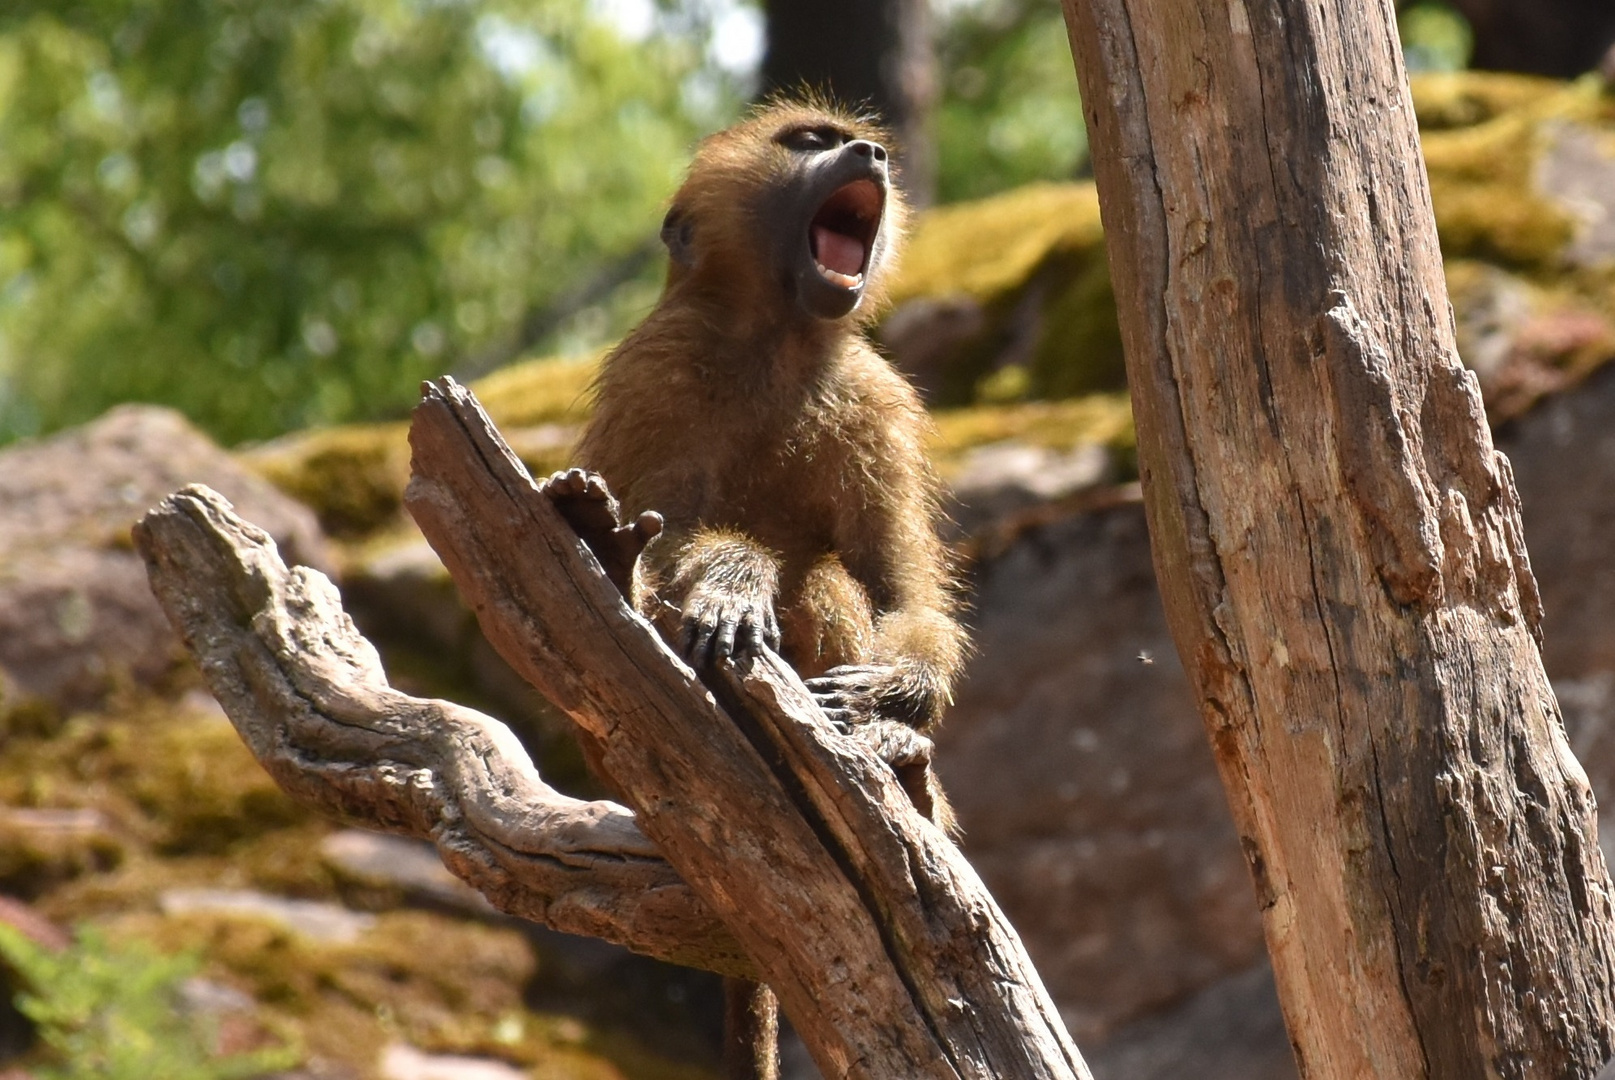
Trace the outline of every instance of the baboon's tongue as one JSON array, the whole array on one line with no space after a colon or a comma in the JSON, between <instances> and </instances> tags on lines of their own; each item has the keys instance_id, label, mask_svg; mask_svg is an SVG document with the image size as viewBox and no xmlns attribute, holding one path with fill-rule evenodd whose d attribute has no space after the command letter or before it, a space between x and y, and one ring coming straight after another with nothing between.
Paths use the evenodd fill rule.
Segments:
<instances>
[{"instance_id":1,"label":"baboon's tongue","mask_svg":"<svg viewBox=\"0 0 1615 1080\"><path fill-rule=\"evenodd\" d=\"M815 226L816 259L824 268L849 277L856 277L861 273L865 254L862 242L856 238L835 232L823 226Z\"/></svg>"}]
</instances>

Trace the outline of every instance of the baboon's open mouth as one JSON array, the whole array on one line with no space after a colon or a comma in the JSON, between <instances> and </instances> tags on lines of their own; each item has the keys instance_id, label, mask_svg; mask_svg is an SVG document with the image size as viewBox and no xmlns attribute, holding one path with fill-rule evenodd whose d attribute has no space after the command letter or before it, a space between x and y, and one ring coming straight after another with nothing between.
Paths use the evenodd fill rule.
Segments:
<instances>
[{"instance_id":1,"label":"baboon's open mouth","mask_svg":"<svg viewBox=\"0 0 1615 1080\"><path fill-rule=\"evenodd\" d=\"M840 288L851 290L862 287L870 254L880 226L884 199L883 190L873 181L865 179L846 184L831 194L812 219L809 230L809 245L818 272L824 280Z\"/></svg>"}]
</instances>

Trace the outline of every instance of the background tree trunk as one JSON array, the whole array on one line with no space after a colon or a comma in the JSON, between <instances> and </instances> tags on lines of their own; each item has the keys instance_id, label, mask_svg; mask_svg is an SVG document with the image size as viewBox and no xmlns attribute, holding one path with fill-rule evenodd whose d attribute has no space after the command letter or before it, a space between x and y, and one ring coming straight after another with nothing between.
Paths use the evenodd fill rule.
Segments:
<instances>
[{"instance_id":1,"label":"background tree trunk","mask_svg":"<svg viewBox=\"0 0 1615 1080\"><path fill-rule=\"evenodd\" d=\"M1473 66L1481 69L1526 72L1571 79L1597 67L1606 50L1615 42L1615 4L1607 0L1452 0L1452 6L1468 19L1474 32Z\"/></svg>"},{"instance_id":2,"label":"background tree trunk","mask_svg":"<svg viewBox=\"0 0 1615 1080\"><path fill-rule=\"evenodd\" d=\"M762 72L764 93L806 87L830 91L840 102L874 107L897 135L896 151L905 192L915 206L929 203L935 184L935 157L929 131L930 114L937 92L928 0L766 0L767 43Z\"/></svg>"},{"instance_id":3,"label":"background tree trunk","mask_svg":"<svg viewBox=\"0 0 1615 1080\"><path fill-rule=\"evenodd\" d=\"M1539 607L1508 462L1493 450L1475 379L1459 363L1415 125L1390 4L1225 0L1064 0L1090 132L1129 369L1155 561L1172 630L1200 704L1258 892L1282 1003L1305 1077L1576 1077L1592 1075L1611 1052L1615 922L1586 779L1570 752L1538 652Z\"/></svg>"}]
</instances>

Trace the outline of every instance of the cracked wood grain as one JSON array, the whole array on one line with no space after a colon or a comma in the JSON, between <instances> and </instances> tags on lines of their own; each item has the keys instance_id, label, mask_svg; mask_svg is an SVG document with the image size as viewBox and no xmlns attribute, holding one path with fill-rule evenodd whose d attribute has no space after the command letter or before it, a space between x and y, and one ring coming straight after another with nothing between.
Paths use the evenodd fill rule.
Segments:
<instances>
[{"instance_id":1,"label":"cracked wood grain","mask_svg":"<svg viewBox=\"0 0 1615 1080\"><path fill-rule=\"evenodd\" d=\"M732 936L668 865L622 805L569 798L546 785L511 732L497 721L451 702L413 698L389 687L377 653L346 616L334 585L316 570L286 567L268 534L237 517L223 495L195 485L168 497L140 521L133 532L156 596L196 661L208 686L261 764L287 792L311 807L361 826L431 840L448 868L504 911L566 932L596 936L667 961L745 977L756 972Z\"/></svg>"},{"instance_id":2,"label":"cracked wood grain","mask_svg":"<svg viewBox=\"0 0 1615 1080\"><path fill-rule=\"evenodd\" d=\"M705 687L626 604L592 557L511 453L468 391L446 379L426 387L411 429L414 475L405 500L494 645L515 670L566 711L590 740L592 757L635 809L638 825L742 944L828 1077L1089 1077L1015 934L973 871L943 834L914 811L891 769L831 726L789 667L770 653L748 667L717 672Z\"/></svg>"},{"instance_id":3,"label":"cracked wood grain","mask_svg":"<svg viewBox=\"0 0 1615 1080\"><path fill-rule=\"evenodd\" d=\"M1275 0L1063 0L1088 123L1134 401L1144 499L1169 623L1195 690L1258 890L1282 1002L1302 1074L1311 1077L1574 1077L1592 1075L1615 1046L1615 912L1586 779L1570 752L1538 651L1541 615L1508 462L1493 448L1473 376L1458 363L1439 253L1391 5Z\"/></svg>"}]
</instances>

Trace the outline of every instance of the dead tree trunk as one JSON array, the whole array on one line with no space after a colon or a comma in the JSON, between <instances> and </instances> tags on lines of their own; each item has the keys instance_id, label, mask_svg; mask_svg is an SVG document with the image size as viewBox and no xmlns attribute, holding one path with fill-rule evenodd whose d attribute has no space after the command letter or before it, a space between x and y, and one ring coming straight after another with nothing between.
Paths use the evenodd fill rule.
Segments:
<instances>
[{"instance_id":1,"label":"dead tree trunk","mask_svg":"<svg viewBox=\"0 0 1615 1080\"><path fill-rule=\"evenodd\" d=\"M597 933L646 952L768 982L827 1077L1087 1079L1088 1073L1014 933L965 860L939 830L916 813L891 769L829 723L790 668L772 654L714 679L715 699L633 611L547 497L535 486L469 394L448 381L429 387L410 434L416 458L408 505L501 655L580 725L593 757L636 807L632 820L615 804L570 801L542 785L507 730L448 703L415 701L387 688L374 652L342 614L331 584L310 570L286 571L264 534L234 518L216 494L194 489L172 496L137 526L136 538L160 601L246 742L288 791L360 823L433 838L448 865L502 907L564 929Z\"/></svg>"},{"instance_id":2,"label":"dead tree trunk","mask_svg":"<svg viewBox=\"0 0 1615 1080\"><path fill-rule=\"evenodd\" d=\"M1492 447L1475 379L1460 365L1391 5L1273 0L1064 0L1090 132L1125 342L1154 555L1174 637L1197 694L1259 896L1282 1002L1305 1077L1587 1077L1609 1056L1615 1011L1615 921L1586 778L1570 752L1537 649L1539 611L1509 465Z\"/></svg>"}]
</instances>

